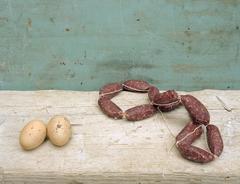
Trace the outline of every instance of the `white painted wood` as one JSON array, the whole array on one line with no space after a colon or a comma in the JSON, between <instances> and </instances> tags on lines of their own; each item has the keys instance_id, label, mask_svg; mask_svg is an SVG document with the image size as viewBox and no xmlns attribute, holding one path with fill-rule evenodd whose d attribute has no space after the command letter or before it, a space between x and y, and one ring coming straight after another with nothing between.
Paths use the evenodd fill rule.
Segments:
<instances>
[{"instance_id":1,"label":"white painted wood","mask_svg":"<svg viewBox=\"0 0 240 184\"><path fill-rule=\"evenodd\" d=\"M205 90L201 91L189 92L201 100L209 109L211 116L211 122L217 125L221 130L225 145L224 151L220 157L211 163L203 165L184 160L173 145L175 140L169 131L176 135L189 120L186 110L182 107L170 113L164 113L165 123L159 113L153 117L139 122L128 122L124 120L114 120L107 117L100 111L97 104L98 92L47 91L24 92L12 91L0 91L0 179L1 183L97 183L126 183L130 184L157 183L238 183L240 179L240 91L228 91ZM23 151L18 143L19 132L26 123L35 117L47 122L52 116L57 114L65 115L71 120L73 127L73 136L69 144L61 148L55 147L48 141L44 142L40 147L32 151ZM147 94L123 92L112 100L125 110L138 104L148 103ZM217 99L216 94L233 110L229 112L225 110ZM195 144L207 148L205 135Z\"/></svg>"}]
</instances>

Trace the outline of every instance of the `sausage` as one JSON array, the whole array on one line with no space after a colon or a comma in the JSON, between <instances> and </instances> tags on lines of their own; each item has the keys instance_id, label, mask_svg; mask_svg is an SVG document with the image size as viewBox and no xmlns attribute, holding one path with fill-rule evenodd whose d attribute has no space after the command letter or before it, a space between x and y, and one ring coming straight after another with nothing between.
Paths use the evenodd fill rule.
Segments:
<instances>
[{"instance_id":1,"label":"sausage","mask_svg":"<svg viewBox=\"0 0 240 184\"><path fill-rule=\"evenodd\" d=\"M145 81L141 80L128 80L123 83L123 88L128 91L137 92L147 92L148 90L151 86L150 84Z\"/></svg>"},{"instance_id":2,"label":"sausage","mask_svg":"<svg viewBox=\"0 0 240 184\"><path fill-rule=\"evenodd\" d=\"M214 156L213 154L206 151L202 149L195 146L193 146L185 144L182 144L178 146L178 149L180 153L182 156L183 157L188 160L199 163L207 163L214 160Z\"/></svg>"},{"instance_id":3,"label":"sausage","mask_svg":"<svg viewBox=\"0 0 240 184\"><path fill-rule=\"evenodd\" d=\"M104 113L108 116L115 119L122 119L123 117L123 111L114 103L108 98L106 97L101 97L100 99L99 97L98 103L100 107L103 112Z\"/></svg>"},{"instance_id":4,"label":"sausage","mask_svg":"<svg viewBox=\"0 0 240 184\"><path fill-rule=\"evenodd\" d=\"M163 93L160 93L157 87L152 86L148 83L142 80L126 80L123 84L119 83L111 83L104 86L100 89L99 93L100 97L98 103L102 111L108 116L115 119L120 119L125 118L130 121L137 121L142 120L148 118L152 116L159 110L165 112L170 111L174 109L183 104L191 117L192 121L187 124L176 137L176 146L183 158L194 162L203 163L207 163L214 160L215 156L220 156L223 150L223 141L219 129L214 125L209 125L210 117L209 113L206 107L197 99L191 95L183 95L179 96L175 90L169 90ZM148 96L151 104L146 104L137 106L129 109L124 112L116 104L111 101L111 99L118 94L121 90L125 90L135 92L148 92ZM205 150L198 147L192 145L193 142L200 137L203 132L202 124L206 126L207 134L207 139L209 148L211 152Z\"/></svg>"},{"instance_id":5,"label":"sausage","mask_svg":"<svg viewBox=\"0 0 240 184\"><path fill-rule=\"evenodd\" d=\"M181 104L180 100L178 101L167 104L163 104L165 105L158 106L158 110L162 111L163 112L168 112L173 110L180 106Z\"/></svg>"},{"instance_id":6,"label":"sausage","mask_svg":"<svg viewBox=\"0 0 240 184\"><path fill-rule=\"evenodd\" d=\"M187 124L177 136L176 139L176 145L179 151L184 158L188 160L200 163L207 163L213 160L214 160L214 155L200 148L191 145L194 141L200 137L203 132L201 125L193 124L195 123L191 122Z\"/></svg>"},{"instance_id":7,"label":"sausage","mask_svg":"<svg viewBox=\"0 0 240 184\"><path fill-rule=\"evenodd\" d=\"M153 105L147 104L143 105L140 105L129 109L125 111L125 116L127 120L132 121L137 121L142 120L148 118L152 116L157 112L156 108Z\"/></svg>"},{"instance_id":8,"label":"sausage","mask_svg":"<svg viewBox=\"0 0 240 184\"><path fill-rule=\"evenodd\" d=\"M181 97L181 101L182 103L185 107L189 114L191 118L194 123L204 124L205 125L209 124L210 118L209 112L208 111L204 105L197 99L191 95L182 95Z\"/></svg>"},{"instance_id":9,"label":"sausage","mask_svg":"<svg viewBox=\"0 0 240 184\"><path fill-rule=\"evenodd\" d=\"M153 100L153 104L159 106L164 106L171 103L175 102L180 101L178 95L175 90L168 90L168 91L155 95Z\"/></svg>"},{"instance_id":10,"label":"sausage","mask_svg":"<svg viewBox=\"0 0 240 184\"><path fill-rule=\"evenodd\" d=\"M179 97L175 90L169 90L163 93L159 93L154 95L156 96L153 97L153 105L158 106L158 109L163 112L167 112L172 110L180 106L181 104Z\"/></svg>"},{"instance_id":11,"label":"sausage","mask_svg":"<svg viewBox=\"0 0 240 184\"><path fill-rule=\"evenodd\" d=\"M111 98L112 98L117 95L121 90L122 92L122 84L118 83L112 83L105 85L101 88L100 87L99 94L101 96L105 96Z\"/></svg>"},{"instance_id":12,"label":"sausage","mask_svg":"<svg viewBox=\"0 0 240 184\"><path fill-rule=\"evenodd\" d=\"M157 87L153 86L151 86L148 91L148 96L151 103L153 103L153 100L156 95L160 95L159 89Z\"/></svg>"},{"instance_id":13,"label":"sausage","mask_svg":"<svg viewBox=\"0 0 240 184\"><path fill-rule=\"evenodd\" d=\"M213 154L219 157L221 154L223 150L223 141L219 130L217 126L210 124L206 126L207 134L207 140L209 148Z\"/></svg>"},{"instance_id":14,"label":"sausage","mask_svg":"<svg viewBox=\"0 0 240 184\"><path fill-rule=\"evenodd\" d=\"M180 132L177 136L176 139L176 144L177 146L183 144L191 145L194 141L200 137L203 132L203 131L202 127L198 125L191 122L189 122Z\"/></svg>"}]
</instances>

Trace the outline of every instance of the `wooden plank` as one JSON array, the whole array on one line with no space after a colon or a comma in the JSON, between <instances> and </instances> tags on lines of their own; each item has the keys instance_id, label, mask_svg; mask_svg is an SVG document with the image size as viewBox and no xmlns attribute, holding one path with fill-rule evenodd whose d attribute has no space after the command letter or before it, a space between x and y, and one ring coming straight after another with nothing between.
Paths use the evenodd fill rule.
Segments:
<instances>
[{"instance_id":1,"label":"wooden plank","mask_svg":"<svg viewBox=\"0 0 240 184\"><path fill-rule=\"evenodd\" d=\"M211 122L217 125L222 133L225 147L221 156L213 162L205 165L190 162L182 158L174 146L174 137L183 127L190 120L186 111L183 107L169 113L164 113L165 122L160 114L148 119L137 122L128 122L124 120L114 120L107 117L100 111L97 104L98 92L51 91L37 91L33 92L5 91L0 92L1 105L0 118L0 181L4 183L105 183L111 184L116 183L140 184L147 183L179 183L183 184L192 183L237 183L240 178L240 164L239 159L240 143L239 139L240 103L240 91L203 90L190 93L199 98L209 109L211 116ZM34 118L38 118L47 122L55 114L64 114L71 120L73 127L73 136L69 144L61 148L55 147L48 141L35 150L27 152L22 150L18 142L19 132L26 122ZM113 100L124 109L148 102L146 94L123 92ZM195 144L207 149L206 137L202 136ZM220 97L232 110L231 112L225 111L216 96Z\"/></svg>"},{"instance_id":2,"label":"wooden plank","mask_svg":"<svg viewBox=\"0 0 240 184\"><path fill-rule=\"evenodd\" d=\"M131 0L131 2L122 0L102 0L100 4L98 0L72 0L70 4L68 0L16 0L0 0L0 89L27 90L50 89L83 90L98 90L100 86L112 81L123 81L127 79L144 79L157 86L161 89L196 90L209 88L213 89L240 89L239 69L240 65L240 28L240 0L203 0L199 1L193 0Z\"/></svg>"}]
</instances>

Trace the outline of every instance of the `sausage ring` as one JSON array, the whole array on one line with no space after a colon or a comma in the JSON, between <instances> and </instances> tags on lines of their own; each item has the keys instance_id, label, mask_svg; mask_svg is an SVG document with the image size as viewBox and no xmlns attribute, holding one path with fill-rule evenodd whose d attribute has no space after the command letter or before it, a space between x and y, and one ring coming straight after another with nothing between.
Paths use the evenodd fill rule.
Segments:
<instances>
[{"instance_id":1,"label":"sausage ring","mask_svg":"<svg viewBox=\"0 0 240 184\"><path fill-rule=\"evenodd\" d=\"M111 99L119 93L124 90L134 92L138 92L147 93L151 85L144 81L140 80L128 80L123 83L111 83L104 86L100 89L98 103L102 111L108 116L115 119L121 119L125 118L129 121L137 121L145 119L150 117L157 113L157 111L156 107L152 104L147 104L136 106L127 110L124 113L121 108L111 101Z\"/></svg>"},{"instance_id":2,"label":"sausage ring","mask_svg":"<svg viewBox=\"0 0 240 184\"><path fill-rule=\"evenodd\" d=\"M98 103L102 111L108 116L115 119L122 119L124 118L130 121L137 121L142 120L148 118L152 116L159 111L167 112L175 109L181 105L183 105L187 111L192 121L185 126L176 137L176 146L183 158L194 162L203 163L207 163L214 160L216 156L219 157L223 150L223 141L219 130L217 126L209 124L210 120L210 116L208 111L206 107L196 98L191 95L183 95L179 96L175 90L169 90L162 93L159 92L159 89L151 85L145 81L139 80L128 80L123 83L114 83L108 84L102 87L99 92L99 96ZM123 90L134 92L148 93L148 95L150 102L149 104L140 105L129 109L123 112L120 107L110 100ZM198 147L192 145L192 143L200 137L203 132L202 126L206 126L207 141L210 152Z\"/></svg>"}]
</instances>

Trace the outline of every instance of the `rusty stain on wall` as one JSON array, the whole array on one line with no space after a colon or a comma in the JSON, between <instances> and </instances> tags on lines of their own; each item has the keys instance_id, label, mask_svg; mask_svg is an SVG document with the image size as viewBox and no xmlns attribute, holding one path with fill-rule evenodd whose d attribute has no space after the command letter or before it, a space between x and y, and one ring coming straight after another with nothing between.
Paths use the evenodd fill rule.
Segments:
<instances>
[{"instance_id":1,"label":"rusty stain on wall","mask_svg":"<svg viewBox=\"0 0 240 184\"><path fill-rule=\"evenodd\" d=\"M29 28L32 28L32 22L31 18L28 18L28 20L27 24Z\"/></svg>"}]
</instances>

